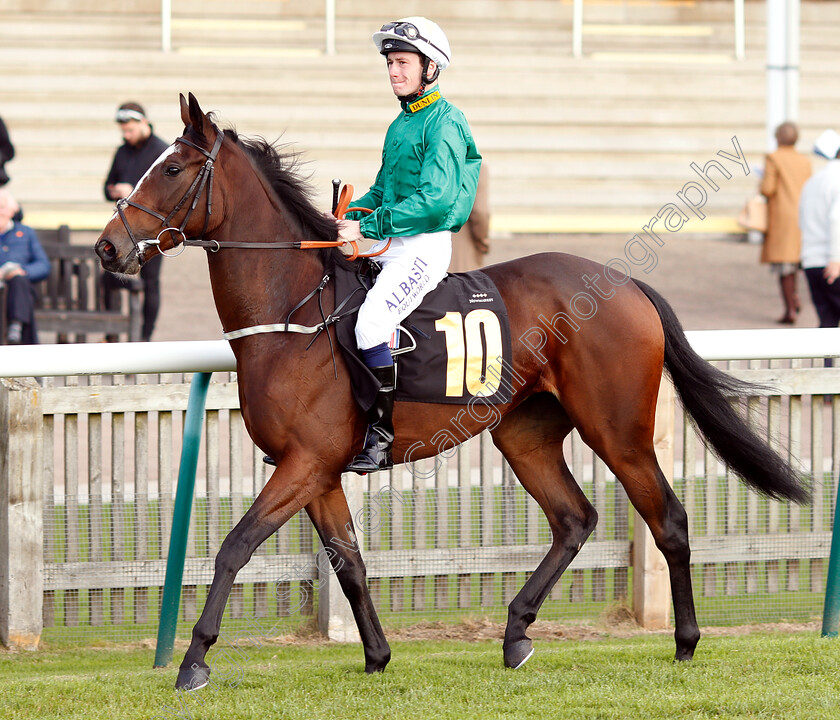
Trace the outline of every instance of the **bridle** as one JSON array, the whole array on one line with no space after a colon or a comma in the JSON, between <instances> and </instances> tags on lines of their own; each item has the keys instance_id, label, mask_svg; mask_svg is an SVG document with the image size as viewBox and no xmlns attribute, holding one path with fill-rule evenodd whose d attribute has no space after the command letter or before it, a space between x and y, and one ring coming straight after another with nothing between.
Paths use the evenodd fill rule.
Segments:
<instances>
[{"instance_id":1,"label":"bridle","mask_svg":"<svg viewBox=\"0 0 840 720\"><path fill-rule=\"evenodd\" d=\"M202 238L207 229L212 211L212 198L214 166L219 151L224 141L224 133L218 132L211 152L183 137L179 137L175 141L196 149L205 156L206 160L190 186L167 217L163 214L127 198L118 201L116 207L119 216L134 247L134 251L141 265L143 263L140 243L131 228L125 213L125 208L130 205L162 221L163 228L155 238L144 238L147 244L158 245L158 251L164 256L175 257L181 254L186 247L201 247L212 252L225 248L278 249L315 249L342 246L343 241L280 241L264 242L220 241ZM198 238L187 239L184 230L205 189L207 198L204 225ZM173 237L173 244L177 247L180 243L181 251L169 255L160 248L160 238L166 232L177 233L182 238L179 244L177 237ZM173 227L170 223L192 197L190 206L179 227Z\"/></svg>"},{"instance_id":2,"label":"bridle","mask_svg":"<svg viewBox=\"0 0 840 720\"><path fill-rule=\"evenodd\" d=\"M125 212L127 206L134 207L161 220L163 228L154 239L145 239L145 243L160 245L160 237L166 232L178 233L182 239L182 250L169 257L180 255L187 243L184 230L205 189L207 190L207 204L204 225L201 233L202 237L207 229L212 211L212 198L214 165L224 139L224 133L218 132L212 150L208 151L183 137L177 138L175 142L180 142L197 150L205 156L206 160L190 186L167 217L156 211L127 198L120 199L116 204L117 211L133 245L139 262L143 262L139 243L128 222ZM179 227L171 227L172 220L192 196L192 201L188 210ZM167 255L159 246L158 251L163 255ZM177 240L173 239L174 244L177 245Z\"/></svg>"}]
</instances>

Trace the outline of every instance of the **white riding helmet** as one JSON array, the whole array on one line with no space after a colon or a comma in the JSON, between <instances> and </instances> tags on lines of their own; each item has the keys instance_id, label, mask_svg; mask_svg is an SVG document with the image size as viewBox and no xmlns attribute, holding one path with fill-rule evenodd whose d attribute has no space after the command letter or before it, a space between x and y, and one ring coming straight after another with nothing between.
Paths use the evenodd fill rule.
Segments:
<instances>
[{"instance_id":1,"label":"white riding helmet","mask_svg":"<svg viewBox=\"0 0 840 720\"><path fill-rule=\"evenodd\" d=\"M434 61L439 70L444 70L451 62L451 50L447 37L437 24L423 17L415 16L387 23L377 32L373 34L372 38L380 54L386 55L390 52L408 51L418 53Z\"/></svg>"}]
</instances>

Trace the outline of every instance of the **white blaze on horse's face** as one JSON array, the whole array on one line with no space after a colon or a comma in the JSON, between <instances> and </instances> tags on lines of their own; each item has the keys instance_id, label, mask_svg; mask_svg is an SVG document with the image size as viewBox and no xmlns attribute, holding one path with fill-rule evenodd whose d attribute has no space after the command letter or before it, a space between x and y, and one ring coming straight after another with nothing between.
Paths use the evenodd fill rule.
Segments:
<instances>
[{"instance_id":1,"label":"white blaze on horse's face","mask_svg":"<svg viewBox=\"0 0 840 720\"><path fill-rule=\"evenodd\" d=\"M139 190L140 190L144 182L155 169L166 161L167 158L174 154L178 153L180 149L178 143L174 143L161 153L161 154L141 178L133 190L132 195Z\"/></svg>"},{"instance_id":2,"label":"white blaze on horse's face","mask_svg":"<svg viewBox=\"0 0 840 720\"><path fill-rule=\"evenodd\" d=\"M162 152L160 156L155 161L144 174L132 191L128 196L128 198L132 198L137 191L139 190L146 179L155 168L163 163L170 156L179 150L177 143L175 143ZM112 220L118 218L118 212L115 210L111 217Z\"/></svg>"},{"instance_id":3,"label":"white blaze on horse's face","mask_svg":"<svg viewBox=\"0 0 840 720\"><path fill-rule=\"evenodd\" d=\"M131 197L137 192L142 189L143 184L153 171L164 164L170 156L180 153L180 147L178 143L174 143L163 151L157 159L149 168L140 179L129 197ZM138 243L138 248L141 255L145 257L147 248L157 245L157 242L153 243L141 239ZM159 212L168 213L168 208L152 208Z\"/></svg>"}]
</instances>

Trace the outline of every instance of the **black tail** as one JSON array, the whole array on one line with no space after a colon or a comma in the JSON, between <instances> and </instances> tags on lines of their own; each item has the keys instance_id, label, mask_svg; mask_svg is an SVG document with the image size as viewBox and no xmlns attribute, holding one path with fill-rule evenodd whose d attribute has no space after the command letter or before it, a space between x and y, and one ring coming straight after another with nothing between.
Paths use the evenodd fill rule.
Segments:
<instances>
[{"instance_id":1,"label":"black tail","mask_svg":"<svg viewBox=\"0 0 840 720\"><path fill-rule=\"evenodd\" d=\"M755 394L757 386L734 378L716 368L701 358L691 347L685 337L683 329L673 310L664 298L644 282L634 280L656 309L660 317L665 336L665 363L681 401L707 442L718 457L757 491L775 499L787 499L803 504L810 497L793 468L752 431L731 405L727 396L743 397Z\"/></svg>"}]
</instances>

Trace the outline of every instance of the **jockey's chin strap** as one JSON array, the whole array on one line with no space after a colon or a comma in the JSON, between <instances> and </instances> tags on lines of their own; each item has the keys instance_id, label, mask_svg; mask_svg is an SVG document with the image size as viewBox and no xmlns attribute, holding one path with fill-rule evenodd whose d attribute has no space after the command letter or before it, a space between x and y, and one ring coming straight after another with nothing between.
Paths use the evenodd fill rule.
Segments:
<instances>
[{"instance_id":1,"label":"jockey's chin strap","mask_svg":"<svg viewBox=\"0 0 840 720\"><path fill-rule=\"evenodd\" d=\"M166 218L156 211L127 198L117 201L117 211L125 227L141 266L143 261L139 243L128 222L125 212L127 206L134 207L161 220L163 228L154 239L145 239L145 243L157 245L162 256L167 254L159 247L161 235L166 232L177 233L182 237L185 245L187 241L184 230L203 193L206 188L206 209L204 225L201 234L206 232L212 212L212 199L214 164L224 139L224 133L218 132L212 150L208 151L183 137L179 137L175 141L189 146L201 152L207 159L190 186ZM192 201L188 210L179 227L171 227L172 219L178 214L191 197ZM173 237L173 243L177 245L177 238Z\"/></svg>"}]
</instances>

